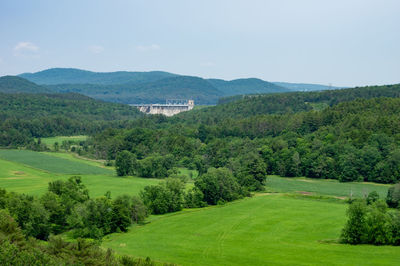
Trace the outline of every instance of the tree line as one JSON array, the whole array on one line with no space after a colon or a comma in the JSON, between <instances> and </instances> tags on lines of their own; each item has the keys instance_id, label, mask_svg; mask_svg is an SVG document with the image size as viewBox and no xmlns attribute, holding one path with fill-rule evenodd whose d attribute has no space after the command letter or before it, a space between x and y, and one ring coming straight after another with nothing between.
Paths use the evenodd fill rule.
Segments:
<instances>
[{"instance_id":1,"label":"tree line","mask_svg":"<svg viewBox=\"0 0 400 266\"><path fill-rule=\"evenodd\" d=\"M214 125L201 124L189 125L168 120L159 122L150 121L128 129L109 129L93 136L87 142L87 155L114 161L122 151L131 153L132 167L124 174L148 177L160 177L174 174L173 167L185 167L198 170L200 174L205 173L208 168L226 167L242 180L246 179L246 168L254 168L265 173L291 177L300 176L337 179L341 181L367 181L383 183L397 183L400 179L400 151L399 147L400 135L400 98L373 98L368 100L362 99L346 102L318 111L314 110L290 114L253 116L242 119L226 119Z\"/></svg>"},{"instance_id":2,"label":"tree line","mask_svg":"<svg viewBox=\"0 0 400 266\"><path fill-rule=\"evenodd\" d=\"M399 246L400 244L400 213L399 209L393 209L399 206L400 196L400 182L390 188L385 201L379 199L379 195L375 192L371 192L365 199L358 199L350 202L347 212L348 219L342 231L341 240L343 243L356 244L392 245Z\"/></svg>"}]
</instances>

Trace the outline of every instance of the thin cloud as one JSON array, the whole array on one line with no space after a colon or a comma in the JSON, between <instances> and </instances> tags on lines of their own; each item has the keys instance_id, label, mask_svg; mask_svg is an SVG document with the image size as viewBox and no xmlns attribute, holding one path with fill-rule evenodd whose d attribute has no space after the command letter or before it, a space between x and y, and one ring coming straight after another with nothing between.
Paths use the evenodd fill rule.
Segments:
<instances>
[{"instance_id":1,"label":"thin cloud","mask_svg":"<svg viewBox=\"0 0 400 266\"><path fill-rule=\"evenodd\" d=\"M91 45L93 46L89 46L88 48L91 53L96 54L102 53L104 51L104 47L99 45Z\"/></svg>"},{"instance_id":2,"label":"thin cloud","mask_svg":"<svg viewBox=\"0 0 400 266\"><path fill-rule=\"evenodd\" d=\"M31 42L21 42L17 43L13 50L14 50L14 55L17 56L35 57L39 57L38 56L39 47L33 43Z\"/></svg>"},{"instance_id":3,"label":"thin cloud","mask_svg":"<svg viewBox=\"0 0 400 266\"><path fill-rule=\"evenodd\" d=\"M158 45L156 44L152 44L150 45L142 45L136 46L136 49L141 52L153 51L157 51L161 49L162 48Z\"/></svg>"},{"instance_id":4,"label":"thin cloud","mask_svg":"<svg viewBox=\"0 0 400 266\"><path fill-rule=\"evenodd\" d=\"M204 62L200 64L202 67L211 67L215 66L215 63L210 61L206 62Z\"/></svg>"}]
</instances>

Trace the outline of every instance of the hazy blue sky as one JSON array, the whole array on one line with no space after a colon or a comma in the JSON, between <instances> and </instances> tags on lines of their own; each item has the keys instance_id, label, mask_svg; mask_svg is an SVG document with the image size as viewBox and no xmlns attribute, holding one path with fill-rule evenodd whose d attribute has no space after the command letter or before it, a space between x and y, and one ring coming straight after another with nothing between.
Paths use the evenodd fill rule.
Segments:
<instances>
[{"instance_id":1,"label":"hazy blue sky","mask_svg":"<svg viewBox=\"0 0 400 266\"><path fill-rule=\"evenodd\" d=\"M54 67L72 67L96 71L111 71L122 70L137 71L162 70L181 74L230 79L245 77L256 77L271 81L304 82L350 86L358 85L400 83L400 0L266 0L262 1L182 0L138 1L106 0L70 0L66 1L54 0L0 0L0 75L33 72Z\"/></svg>"}]
</instances>

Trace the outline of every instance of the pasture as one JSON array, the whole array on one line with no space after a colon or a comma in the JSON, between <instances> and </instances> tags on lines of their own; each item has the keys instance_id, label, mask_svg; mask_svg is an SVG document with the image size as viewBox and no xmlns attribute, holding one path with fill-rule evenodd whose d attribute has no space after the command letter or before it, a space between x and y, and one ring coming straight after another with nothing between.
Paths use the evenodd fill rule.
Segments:
<instances>
[{"instance_id":1,"label":"pasture","mask_svg":"<svg viewBox=\"0 0 400 266\"><path fill-rule=\"evenodd\" d=\"M82 174L105 174L112 175L113 171L111 170L91 165L87 163L71 160L54 156L48 153L43 153L26 150L0 150L0 159L16 162L38 169L54 173L63 174L73 174L77 175Z\"/></svg>"},{"instance_id":2,"label":"pasture","mask_svg":"<svg viewBox=\"0 0 400 266\"><path fill-rule=\"evenodd\" d=\"M147 185L157 184L161 180L155 179L132 177L117 177L114 170L101 168L95 165L101 165L101 163L75 158L70 154L56 153L41 153L26 151L21 151L24 159L19 158L12 160L18 153L14 153L10 150L0 150L0 154L8 153L8 160L0 159L0 187L11 191L33 195L42 195L47 189L48 183L60 179L66 180L71 176L77 174L72 174L52 172L40 168L53 158L61 160L57 167L65 167L66 170L62 169L58 172L67 172L78 164L83 169L96 170L85 174L79 174L82 178L83 182L89 190L91 198L103 195L108 191L111 191L111 196L115 197L123 194L136 195ZM34 157L37 156L45 160L36 164L37 161L31 159L30 161L26 159L27 155ZM105 172L107 174L96 174L100 170ZM22 160L31 164L21 163Z\"/></svg>"},{"instance_id":3,"label":"pasture","mask_svg":"<svg viewBox=\"0 0 400 266\"><path fill-rule=\"evenodd\" d=\"M345 214L347 206L341 199L318 199L300 194L311 194L339 197L348 197L351 192L354 197L361 197L374 190L378 192L382 198L386 196L388 185L364 183L341 183L334 180L324 180L301 178L284 178L270 175L267 180L266 191L275 193L262 193L221 206L214 206L201 209L192 209L164 215L153 215L147 220L145 225L132 226L128 233L111 234L102 241L105 248L113 248L117 254L127 254L139 257L150 257L157 261L189 265L277 265L281 264L311 265L316 264L337 265L396 265L400 263L399 247L381 247L365 245L356 246L344 245L337 242L346 219ZM103 167L103 162L80 158L68 153L42 153L18 150L0 150L0 187L12 191L34 195L40 195L46 191L49 182L59 179L65 179L76 174L71 173L71 169L85 170L85 174L79 174L90 193L91 197L101 196L110 191L113 198L122 194L136 195L147 185L157 184L161 180L135 177L117 177L113 168ZM196 176L195 172L185 169L180 169L181 174ZM194 185L189 182L188 187Z\"/></svg>"},{"instance_id":4,"label":"pasture","mask_svg":"<svg viewBox=\"0 0 400 266\"><path fill-rule=\"evenodd\" d=\"M349 198L352 194L352 197L363 197L374 191L378 192L381 198L385 198L387 194L387 190L391 185L361 182L354 182L342 183L336 180L301 178L287 178L275 176L268 176L266 186L267 191L274 192L308 192L320 195L324 195Z\"/></svg>"},{"instance_id":5,"label":"pasture","mask_svg":"<svg viewBox=\"0 0 400 266\"><path fill-rule=\"evenodd\" d=\"M400 247L363 245L357 246L347 245L336 243L346 219L345 214L347 206L342 200L333 201L317 200L303 196L294 198L281 194L270 194L266 193L230 203L224 206L217 206L200 209L187 210L173 214L151 217L148 224L132 227L128 233L113 234L106 237L102 245L107 248L113 248L117 253L143 257L149 256L156 260L184 265L398 265L400 261Z\"/></svg>"},{"instance_id":6,"label":"pasture","mask_svg":"<svg viewBox=\"0 0 400 266\"><path fill-rule=\"evenodd\" d=\"M56 143L56 142L60 145L61 145L63 141L75 141L73 142L85 141L87 138L88 137L84 135L81 135L77 136L62 136L43 138L41 139L42 143L46 144L49 148L53 147L54 143Z\"/></svg>"}]
</instances>

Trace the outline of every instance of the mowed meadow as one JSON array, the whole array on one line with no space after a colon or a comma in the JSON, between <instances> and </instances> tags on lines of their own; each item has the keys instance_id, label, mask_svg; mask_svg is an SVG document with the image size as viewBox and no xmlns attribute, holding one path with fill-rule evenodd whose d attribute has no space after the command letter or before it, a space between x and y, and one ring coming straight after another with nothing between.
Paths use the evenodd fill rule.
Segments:
<instances>
[{"instance_id":1,"label":"mowed meadow","mask_svg":"<svg viewBox=\"0 0 400 266\"><path fill-rule=\"evenodd\" d=\"M140 226L135 226L127 233L114 234L104 237L103 246L107 248L112 248L120 254L143 257L148 256L155 260L176 263L180 265L400 265L399 247L362 245L358 246L345 245L336 243L346 219L345 214L347 206L342 200L318 200L304 196L295 197L291 195L266 193L227 204L223 206L217 206L201 209L189 210L162 216L152 216L147 224Z\"/></svg>"},{"instance_id":2,"label":"mowed meadow","mask_svg":"<svg viewBox=\"0 0 400 266\"><path fill-rule=\"evenodd\" d=\"M109 190L113 197L124 194L137 194L147 185L157 184L159 179L149 179L134 177L120 178L116 176L115 171L112 167L103 167L101 162L92 161L79 158L67 153L43 152L36 152L25 150L0 150L0 187L7 189L5 190L34 195L40 195L46 191L48 183L60 179L65 180L72 176L77 175L81 176L84 184L89 190L90 196L95 197L102 196Z\"/></svg>"},{"instance_id":3,"label":"mowed meadow","mask_svg":"<svg viewBox=\"0 0 400 266\"><path fill-rule=\"evenodd\" d=\"M362 245L355 246L339 244L338 240L345 221L347 205L344 199L350 196L361 197L372 191L377 191L381 198L385 196L389 186L369 183L341 183L337 181L302 178L284 178L270 175L267 180L265 193L257 193L250 197L222 205L196 209L185 209L179 212L162 215L152 215L141 225L134 225L125 233L116 233L106 236L102 243L103 248L111 248L119 255L129 255L140 258L150 257L154 261L173 263L180 265L320 265L398 265L400 260L399 247ZM0 187L12 191L39 196L46 191L49 182L59 179L65 179L74 175L79 175L90 192L91 197L103 196L109 190L113 198L121 194L136 195L146 186L160 183L160 179L133 177L117 177L113 167L104 167L101 161L87 160L69 153L55 152L36 152L24 150L0 150ZM189 175L190 171L182 168L181 173ZM188 187L192 186L191 180Z\"/></svg>"}]
</instances>

